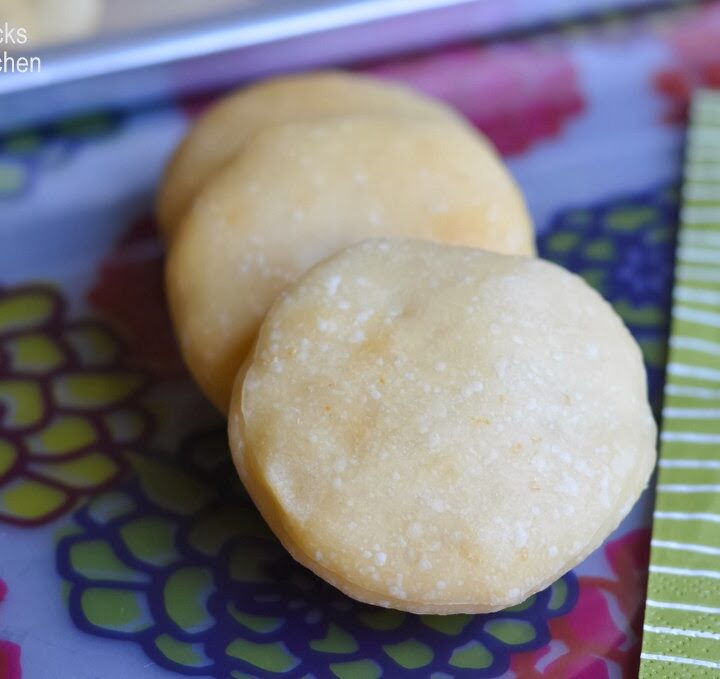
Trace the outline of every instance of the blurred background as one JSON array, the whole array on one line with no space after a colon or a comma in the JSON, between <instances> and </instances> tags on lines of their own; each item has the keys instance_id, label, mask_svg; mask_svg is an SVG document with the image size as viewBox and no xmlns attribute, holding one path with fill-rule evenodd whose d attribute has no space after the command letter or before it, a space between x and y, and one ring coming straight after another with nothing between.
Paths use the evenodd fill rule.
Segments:
<instances>
[{"instance_id":1,"label":"blurred background","mask_svg":"<svg viewBox=\"0 0 720 679\"><path fill-rule=\"evenodd\" d=\"M493 38L510 33L571 22L583 22L613 12L620 14L692 4L659 0L210 0L200 3L189 0L0 0L0 20L25 29L27 41L5 40L2 46L11 59L34 55L43 63L41 72L4 68L0 80L0 129L99 106L133 106L142 101L215 88L279 70L292 70L380 57L470 38Z\"/></svg>"}]
</instances>

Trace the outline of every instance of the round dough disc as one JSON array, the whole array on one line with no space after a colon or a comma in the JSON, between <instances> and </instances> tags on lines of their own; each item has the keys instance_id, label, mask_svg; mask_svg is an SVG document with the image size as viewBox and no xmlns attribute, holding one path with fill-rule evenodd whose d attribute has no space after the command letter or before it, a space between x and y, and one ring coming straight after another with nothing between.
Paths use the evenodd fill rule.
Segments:
<instances>
[{"instance_id":1,"label":"round dough disc","mask_svg":"<svg viewBox=\"0 0 720 679\"><path fill-rule=\"evenodd\" d=\"M359 114L379 114L442 120L464 125L462 118L446 105L401 86L366 77L335 72L318 72L271 79L239 91L221 100L207 111L193 127L178 148L166 170L158 197L158 217L161 229L167 237L172 233L199 191L211 177L234 157L252 134L271 125L326 117Z\"/></svg>"},{"instance_id":2,"label":"round dough disc","mask_svg":"<svg viewBox=\"0 0 720 679\"><path fill-rule=\"evenodd\" d=\"M529 254L534 252L532 226L518 188L490 148L465 129L444 123L383 118L345 118L316 123L299 123L277 126L257 134L240 155L201 192L176 235L167 262L168 295L181 347L189 368L205 393L220 410L226 413L235 376L251 345L263 316L279 292L318 261L359 240L376 236L418 237L506 252Z\"/></svg>"},{"instance_id":3,"label":"round dough disc","mask_svg":"<svg viewBox=\"0 0 720 679\"><path fill-rule=\"evenodd\" d=\"M370 241L354 246L315 267L274 304L262 326L246 379L235 384L228 432L235 462L242 480L272 529L296 559L357 600L419 613L486 612L514 605L553 582L597 547L627 513L647 483L655 461L656 428L646 397L645 373L639 348L611 307L580 278L544 261L417 241Z\"/></svg>"}]
</instances>

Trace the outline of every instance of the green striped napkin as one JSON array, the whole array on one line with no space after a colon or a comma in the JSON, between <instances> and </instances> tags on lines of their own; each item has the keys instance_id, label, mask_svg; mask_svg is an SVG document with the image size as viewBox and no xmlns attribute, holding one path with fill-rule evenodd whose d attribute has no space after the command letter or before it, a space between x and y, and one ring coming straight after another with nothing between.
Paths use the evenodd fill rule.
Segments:
<instances>
[{"instance_id":1,"label":"green striped napkin","mask_svg":"<svg viewBox=\"0 0 720 679\"><path fill-rule=\"evenodd\" d=\"M660 455L640 677L697 677L720 676L720 95L701 91L694 99L687 145L683 206L678 242L669 360L667 370Z\"/></svg>"}]
</instances>

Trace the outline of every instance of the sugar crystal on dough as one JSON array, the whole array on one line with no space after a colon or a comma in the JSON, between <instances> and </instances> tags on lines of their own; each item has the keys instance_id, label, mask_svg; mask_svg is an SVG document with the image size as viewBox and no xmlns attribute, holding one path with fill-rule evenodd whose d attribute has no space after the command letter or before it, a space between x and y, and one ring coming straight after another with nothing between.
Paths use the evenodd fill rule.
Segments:
<instances>
[{"instance_id":1,"label":"sugar crystal on dough","mask_svg":"<svg viewBox=\"0 0 720 679\"><path fill-rule=\"evenodd\" d=\"M326 280L325 285L326 291L328 296L332 297L336 294L342 279L340 275L334 275Z\"/></svg>"},{"instance_id":2,"label":"sugar crystal on dough","mask_svg":"<svg viewBox=\"0 0 720 679\"><path fill-rule=\"evenodd\" d=\"M417 538L421 536L423 532L421 524L417 522L412 522L408 528L408 535L413 538Z\"/></svg>"},{"instance_id":3,"label":"sugar crystal on dough","mask_svg":"<svg viewBox=\"0 0 720 679\"><path fill-rule=\"evenodd\" d=\"M319 318L318 321L318 328L323 332L334 333L337 329L337 325L336 321Z\"/></svg>"},{"instance_id":4,"label":"sugar crystal on dough","mask_svg":"<svg viewBox=\"0 0 720 679\"><path fill-rule=\"evenodd\" d=\"M445 502L440 499L435 499L431 501L430 505L433 510L440 513L444 511L446 507Z\"/></svg>"},{"instance_id":5,"label":"sugar crystal on dough","mask_svg":"<svg viewBox=\"0 0 720 679\"><path fill-rule=\"evenodd\" d=\"M367 322L372 316L376 312L372 309L365 309L357 314L355 318L355 323L359 324L363 324Z\"/></svg>"},{"instance_id":6,"label":"sugar crystal on dough","mask_svg":"<svg viewBox=\"0 0 720 679\"><path fill-rule=\"evenodd\" d=\"M468 397L472 395L481 393L484 389L484 384L479 381L475 381L465 387L463 391L463 396Z\"/></svg>"},{"instance_id":7,"label":"sugar crystal on dough","mask_svg":"<svg viewBox=\"0 0 720 679\"><path fill-rule=\"evenodd\" d=\"M366 335L364 331L360 329L356 329L350 336L350 343L357 344L362 342L366 339Z\"/></svg>"},{"instance_id":8,"label":"sugar crystal on dough","mask_svg":"<svg viewBox=\"0 0 720 679\"><path fill-rule=\"evenodd\" d=\"M523 547L527 544L528 538L528 534L526 529L524 525L518 522L515 527L515 547Z\"/></svg>"},{"instance_id":9,"label":"sugar crystal on dough","mask_svg":"<svg viewBox=\"0 0 720 679\"><path fill-rule=\"evenodd\" d=\"M405 591L400 587L392 584L389 588L389 592L391 595L400 599L406 599L407 595Z\"/></svg>"}]
</instances>

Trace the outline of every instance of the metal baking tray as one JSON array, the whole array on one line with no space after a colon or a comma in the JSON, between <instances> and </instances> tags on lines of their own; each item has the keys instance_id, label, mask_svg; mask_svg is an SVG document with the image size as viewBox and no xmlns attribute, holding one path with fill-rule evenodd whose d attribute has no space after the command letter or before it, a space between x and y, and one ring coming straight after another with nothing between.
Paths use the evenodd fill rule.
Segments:
<instances>
[{"instance_id":1,"label":"metal baking tray","mask_svg":"<svg viewBox=\"0 0 720 679\"><path fill-rule=\"evenodd\" d=\"M41 68L34 72L0 72L0 131L97 108L131 108L142 102L190 92L215 89L275 71L300 69L380 56L470 37L483 37L548 22L617 9L676 4L652 0L237 0L233 9L202 16L189 16L174 23L151 21L139 26L126 22L98 32L91 38L21 53L39 57Z\"/></svg>"}]
</instances>

